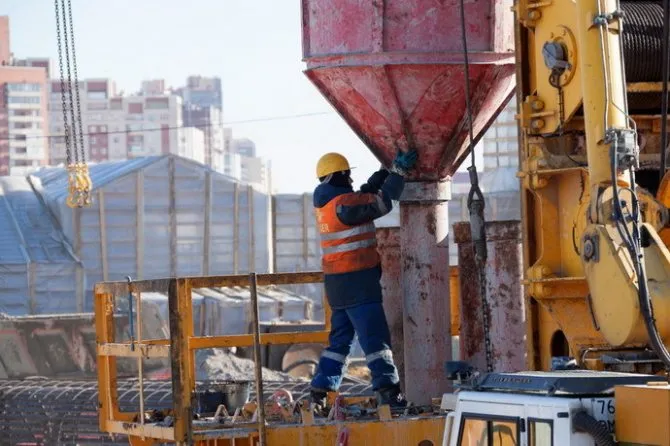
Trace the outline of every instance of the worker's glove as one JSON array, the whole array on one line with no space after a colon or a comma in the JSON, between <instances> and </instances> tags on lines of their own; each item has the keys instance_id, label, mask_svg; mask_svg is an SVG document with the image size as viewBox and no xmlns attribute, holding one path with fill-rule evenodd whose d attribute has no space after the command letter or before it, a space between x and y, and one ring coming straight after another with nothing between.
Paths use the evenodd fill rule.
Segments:
<instances>
[{"instance_id":1,"label":"worker's glove","mask_svg":"<svg viewBox=\"0 0 670 446\"><path fill-rule=\"evenodd\" d=\"M381 187L388 176L389 172L383 168L372 174L366 183L361 186L361 192L366 193L376 193Z\"/></svg>"},{"instance_id":2,"label":"worker's glove","mask_svg":"<svg viewBox=\"0 0 670 446\"><path fill-rule=\"evenodd\" d=\"M415 149L410 151L406 152L399 151L394 161L392 166L389 170L394 173L404 176L413 168L416 163L418 158L418 154Z\"/></svg>"}]
</instances>

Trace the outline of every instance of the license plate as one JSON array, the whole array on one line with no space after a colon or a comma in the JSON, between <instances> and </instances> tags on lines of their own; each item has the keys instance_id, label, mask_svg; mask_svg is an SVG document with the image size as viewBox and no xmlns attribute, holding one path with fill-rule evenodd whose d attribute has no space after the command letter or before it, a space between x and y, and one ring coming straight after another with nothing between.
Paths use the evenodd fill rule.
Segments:
<instances>
[{"instance_id":1,"label":"license plate","mask_svg":"<svg viewBox=\"0 0 670 446\"><path fill-rule=\"evenodd\" d=\"M614 433L615 407L614 398L595 398L591 400L592 402L592 415L597 421L608 429L610 433Z\"/></svg>"}]
</instances>

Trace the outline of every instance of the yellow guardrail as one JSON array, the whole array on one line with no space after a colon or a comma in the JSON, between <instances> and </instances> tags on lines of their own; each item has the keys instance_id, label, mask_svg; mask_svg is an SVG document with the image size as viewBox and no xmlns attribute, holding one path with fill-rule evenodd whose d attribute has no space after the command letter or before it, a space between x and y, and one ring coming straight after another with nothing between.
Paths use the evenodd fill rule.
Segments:
<instances>
[{"instance_id":1,"label":"yellow guardrail","mask_svg":"<svg viewBox=\"0 0 670 446\"><path fill-rule=\"evenodd\" d=\"M323 283L323 274L319 272L292 273L174 278L131 282L102 282L95 285L95 307L100 429L105 432L129 435L135 437L157 440L182 442L192 438L192 395L195 390L194 352L199 349L253 346L256 366L256 394L262 398L262 388L260 354L260 345L307 343L327 343L330 327L330 308L324 298L325 326L324 331L302 332L260 333L256 286ZM167 427L145 424L143 415L133 412L122 412L118 405L117 374L117 361L119 357L136 358L138 362L138 374L140 389L140 414L144 413L143 378L142 359L161 358L170 358L172 383L174 425ZM250 287L254 327L253 333L222 336L194 336L192 297L192 289L228 287ZM166 292L168 296L169 328L169 339L142 339L142 319L141 296L143 292ZM115 301L118 296L132 296L137 308L130 312L130 318L137 331L128 342L118 342L116 338L114 318ZM259 401L259 436L265 437L265 425L262 401Z\"/></svg>"}]
</instances>

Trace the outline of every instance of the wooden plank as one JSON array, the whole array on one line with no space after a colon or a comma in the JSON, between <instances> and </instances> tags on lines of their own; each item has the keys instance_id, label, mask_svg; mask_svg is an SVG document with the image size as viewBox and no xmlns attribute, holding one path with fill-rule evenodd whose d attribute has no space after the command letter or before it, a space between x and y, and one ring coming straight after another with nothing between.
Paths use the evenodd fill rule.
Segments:
<instances>
[{"instance_id":1,"label":"wooden plank","mask_svg":"<svg viewBox=\"0 0 670 446\"><path fill-rule=\"evenodd\" d=\"M171 349L169 345L147 344L135 344L134 350L129 343L107 343L105 344L98 345L97 351L99 356L110 356L132 358L144 358L148 359L157 358L169 358Z\"/></svg>"}]
</instances>

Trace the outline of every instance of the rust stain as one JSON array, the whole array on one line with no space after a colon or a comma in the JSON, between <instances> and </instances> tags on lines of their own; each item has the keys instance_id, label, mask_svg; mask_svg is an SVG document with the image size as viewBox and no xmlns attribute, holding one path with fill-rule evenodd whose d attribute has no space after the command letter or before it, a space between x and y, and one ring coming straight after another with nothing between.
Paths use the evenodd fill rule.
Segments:
<instances>
[{"instance_id":1,"label":"rust stain","mask_svg":"<svg viewBox=\"0 0 670 446\"><path fill-rule=\"evenodd\" d=\"M435 236L436 232L436 226L435 215L431 213L427 213L426 216L426 227L428 232L431 236Z\"/></svg>"}]
</instances>

